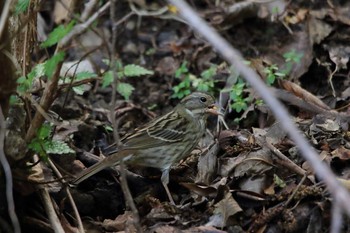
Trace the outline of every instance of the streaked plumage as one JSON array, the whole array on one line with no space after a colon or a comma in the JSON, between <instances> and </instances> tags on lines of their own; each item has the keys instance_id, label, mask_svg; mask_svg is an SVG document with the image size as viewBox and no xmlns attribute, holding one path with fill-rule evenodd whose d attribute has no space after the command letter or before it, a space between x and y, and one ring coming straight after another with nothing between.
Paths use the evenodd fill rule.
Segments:
<instances>
[{"instance_id":1,"label":"streaked plumage","mask_svg":"<svg viewBox=\"0 0 350 233\"><path fill-rule=\"evenodd\" d=\"M96 164L84 170L71 184L78 184L98 172L108 167L115 166L123 159L126 165L133 165L158 168L162 171L162 175L161 179L171 202L173 201L167 186L169 179L169 173L171 166L185 157L191 152L198 143L200 139L205 132L206 126L206 121L208 114L218 114L215 106L213 97L205 93L195 92L186 97L170 112L150 122L144 126L135 130L134 134L129 135L122 139L123 146L115 153L107 157Z\"/></svg>"}]
</instances>

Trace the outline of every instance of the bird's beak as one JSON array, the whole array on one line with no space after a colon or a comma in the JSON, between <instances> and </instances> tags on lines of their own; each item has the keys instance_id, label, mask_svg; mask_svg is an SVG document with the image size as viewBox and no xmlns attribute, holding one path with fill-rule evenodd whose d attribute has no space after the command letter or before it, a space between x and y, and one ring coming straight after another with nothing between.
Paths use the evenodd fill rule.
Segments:
<instances>
[{"instance_id":1,"label":"bird's beak","mask_svg":"<svg viewBox=\"0 0 350 233\"><path fill-rule=\"evenodd\" d=\"M215 104L208 106L208 108L206 109L206 113L209 113L215 115L224 115L219 111L219 107L216 105Z\"/></svg>"}]
</instances>

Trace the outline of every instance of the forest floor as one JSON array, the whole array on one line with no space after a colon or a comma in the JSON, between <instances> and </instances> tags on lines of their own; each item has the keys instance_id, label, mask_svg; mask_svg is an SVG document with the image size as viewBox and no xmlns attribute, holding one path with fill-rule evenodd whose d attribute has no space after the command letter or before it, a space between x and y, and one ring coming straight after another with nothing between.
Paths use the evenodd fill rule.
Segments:
<instances>
[{"instance_id":1,"label":"forest floor","mask_svg":"<svg viewBox=\"0 0 350 233\"><path fill-rule=\"evenodd\" d=\"M302 157L293 141L289 138L259 95L208 43L176 14L177 8L154 1L119 1L116 5L115 47L111 46L113 23L108 9L88 30L75 39L67 50L61 73L60 90L48 113L60 122L51 131L52 139L65 142L70 148L69 153L49 153L50 158L68 180L109 152L109 145L114 144L113 129L122 137L156 117L169 112L184 96L196 90L209 92L215 97L222 108L227 129L212 116L208 121L208 131L194 151L171 170L169 188L177 206L170 204L160 180L160 171L144 168L128 168L127 179L140 219L138 223L144 231L163 232L329 232L331 219L332 199L324 185L318 180L308 162ZM194 1L190 2L203 18L240 51L245 60L274 91L275 96L282 100L296 124L323 160L345 184L350 174L350 141L347 118L332 114L332 109L347 114L350 94L348 61L350 53L350 3L345 1L268 1L261 3L250 1ZM70 188L87 232L136 232L134 215L127 206L120 184L118 170L106 169L83 182L76 187ZM40 221L47 222L42 205L30 184L16 184L17 199L26 204L19 212L24 232L51 232ZM76 221L64 184L56 182L48 185L66 232L76 232ZM67 25L71 16L56 4L47 4L42 7L38 29L43 28L40 38L46 38L58 24ZM115 108L116 124L111 120L112 82L111 62L115 59L118 78ZM54 51L53 47L33 54L33 67L51 56ZM51 167L47 165L45 181L57 179L53 174ZM343 224L344 233L350 230L349 220ZM37 98L42 97L42 91L31 92ZM81 13L84 6L80 5L74 13Z\"/></svg>"}]
</instances>

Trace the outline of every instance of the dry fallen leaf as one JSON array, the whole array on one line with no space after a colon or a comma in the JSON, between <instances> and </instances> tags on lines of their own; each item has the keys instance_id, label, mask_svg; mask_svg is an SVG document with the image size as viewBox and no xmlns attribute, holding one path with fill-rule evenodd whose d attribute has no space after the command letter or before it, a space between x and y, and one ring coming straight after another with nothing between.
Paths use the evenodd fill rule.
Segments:
<instances>
[{"instance_id":1,"label":"dry fallen leaf","mask_svg":"<svg viewBox=\"0 0 350 233\"><path fill-rule=\"evenodd\" d=\"M219 147L218 143L215 143L209 150L205 155L201 155L199 158L198 163L198 171L196 179L196 183L200 183L209 185L211 183L212 179L216 172L217 157L216 156L218 152L219 148Z\"/></svg>"},{"instance_id":2,"label":"dry fallen leaf","mask_svg":"<svg viewBox=\"0 0 350 233\"><path fill-rule=\"evenodd\" d=\"M239 205L232 196L232 194L228 191L227 191L223 199L214 205L215 209L214 210L214 215L210 217L210 221L205 225L208 226L225 227L227 222L228 218L236 214L237 213L242 211L241 207Z\"/></svg>"}]
</instances>

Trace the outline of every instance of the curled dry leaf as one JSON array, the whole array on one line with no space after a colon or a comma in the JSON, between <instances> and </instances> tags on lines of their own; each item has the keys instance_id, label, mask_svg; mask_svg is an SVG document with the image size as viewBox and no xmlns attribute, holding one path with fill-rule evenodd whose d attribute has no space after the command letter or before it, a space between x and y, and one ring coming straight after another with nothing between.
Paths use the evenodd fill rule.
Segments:
<instances>
[{"instance_id":1,"label":"curled dry leaf","mask_svg":"<svg viewBox=\"0 0 350 233\"><path fill-rule=\"evenodd\" d=\"M309 103L312 103L319 107L320 107L325 110L329 110L331 109L318 98L309 92L298 85L287 80L280 80L280 82L279 83L282 88L292 93L298 97Z\"/></svg>"},{"instance_id":2,"label":"curled dry leaf","mask_svg":"<svg viewBox=\"0 0 350 233\"><path fill-rule=\"evenodd\" d=\"M237 164L235 168L233 173L234 177L241 177L245 175L252 175L252 176L264 174L268 171L273 168L273 166L271 158L271 154L270 150L264 148L260 150L255 152L251 152L245 155L241 162Z\"/></svg>"}]
</instances>

